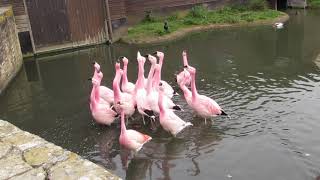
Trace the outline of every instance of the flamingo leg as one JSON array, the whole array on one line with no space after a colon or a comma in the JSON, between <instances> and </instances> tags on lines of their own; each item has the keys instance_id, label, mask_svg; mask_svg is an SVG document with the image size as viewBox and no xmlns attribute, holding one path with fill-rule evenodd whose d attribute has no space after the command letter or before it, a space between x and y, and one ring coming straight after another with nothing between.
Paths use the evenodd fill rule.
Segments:
<instances>
[{"instance_id":1,"label":"flamingo leg","mask_svg":"<svg viewBox=\"0 0 320 180\"><path fill-rule=\"evenodd\" d=\"M205 117L205 119L205 125L207 122Z\"/></svg>"},{"instance_id":2,"label":"flamingo leg","mask_svg":"<svg viewBox=\"0 0 320 180\"><path fill-rule=\"evenodd\" d=\"M142 115L143 124L145 125L144 115Z\"/></svg>"}]
</instances>

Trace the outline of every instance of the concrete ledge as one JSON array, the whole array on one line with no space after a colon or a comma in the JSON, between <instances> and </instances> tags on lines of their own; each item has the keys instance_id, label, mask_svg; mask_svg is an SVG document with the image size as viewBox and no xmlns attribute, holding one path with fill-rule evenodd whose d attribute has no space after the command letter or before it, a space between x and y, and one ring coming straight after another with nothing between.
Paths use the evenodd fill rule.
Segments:
<instances>
[{"instance_id":1,"label":"concrete ledge","mask_svg":"<svg viewBox=\"0 0 320 180\"><path fill-rule=\"evenodd\" d=\"M13 179L20 180L30 179L34 180L57 179L84 179L119 180L120 178L110 173L102 167L82 158L76 154L66 150L60 147L48 142L40 137L24 131L5 121L0 120L0 179Z\"/></svg>"},{"instance_id":2,"label":"concrete ledge","mask_svg":"<svg viewBox=\"0 0 320 180\"><path fill-rule=\"evenodd\" d=\"M143 44L152 44L168 42L174 40L184 37L187 35L195 32L206 31L214 29L230 28L235 27L251 26L266 25L272 25L276 22L285 22L289 19L289 15L285 14L287 13L282 13L282 16L279 17L274 19L268 20L262 20L251 22L247 22L231 24L219 24L201 25L193 26L185 28L182 29L174 32L167 35L157 37L153 37L141 39L128 39L125 37L121 39L121 43L122 42L129 44L134 44L138 45Z\"/></svg>"}]
</instances>

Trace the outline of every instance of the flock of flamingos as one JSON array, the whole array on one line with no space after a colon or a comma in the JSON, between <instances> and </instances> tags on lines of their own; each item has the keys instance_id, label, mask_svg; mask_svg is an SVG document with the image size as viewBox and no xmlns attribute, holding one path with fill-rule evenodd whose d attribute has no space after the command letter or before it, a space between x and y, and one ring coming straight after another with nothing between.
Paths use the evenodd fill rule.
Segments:
<instances>
[{"instance_id":1,"label":"flock of flamingos","mask_svg":"<svg viewBox=\"0 0 320 180\"><path fill-rule=\"evenodd\" d=\"M114 122L119 115L121 116L121 132L119 140L121 145L130 150L137 152L141 149L143 145L153 138L132 129L126 129L126 120L134 114L136 110L142 115L143 123L145 123L144 117L148 117L152 124L155 120L156 115L159 115L160 124L163 129L175 136L185 128L193 125L189 122L185 122L174 113L182 110L179 105L176 105L171 99L176 93L170 85L165 81L161 79L161 71L164 59L164 53L158 51L151 55L142 56L139 51L137 54L138 68L138 78L135 84L128 81L127 73L128 61L127 57L120 57L123 63L123 69L121 69L119 61L115 65L116 72L113 82L112 89L100 85L103 75L98 63L94 62L94 74L91 79L93 85L90 97L90 107L92 115L96 122L100 124L109 125ZM204 95L198 94L195 81L196 69L188 64L187 54L184 50L182 54L183 60L184 68L176 77L177 82L184 95L186 102L194 111L198 115L205 119L221 115L228 116L220 106L212 99ZM151 64L147 79L145 78L144 71L144 65L147 58ZM158 56L159 61L157 64L157 59L154 55ZM191 85L191 91L188 89Z\"/></svg>"}]
</instances>

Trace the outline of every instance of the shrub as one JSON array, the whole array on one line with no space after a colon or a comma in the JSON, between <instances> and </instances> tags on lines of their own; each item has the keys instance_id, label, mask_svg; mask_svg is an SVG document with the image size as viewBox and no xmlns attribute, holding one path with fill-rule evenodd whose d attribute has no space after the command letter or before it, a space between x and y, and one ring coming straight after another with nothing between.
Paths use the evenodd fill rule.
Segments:
<instances>
[{"instance_id":1,"label":"shrub","mask_svg":"<svg viewBox=\"0 0 320 180\"><path fill-rule=\"evenodd\" d=\"M190 14L192 17L199 18L206 18L208 13L208 9L203 6L199 5L197 6L192 7L191 12L190 10Z\"/></svg>"},{"instance_id":2,"label":"shrub","mask_svg":"<svg viewBox=\"0 0 320 180\"><path fill-rule=\"evenodd\" d=\"M155 22L156 20L154 16L153 18L152 11L151 10L147 10L146 12L145 10L145 15L143 20L141 21L144 22Z\"/></svg>"},{"instance_id":3,"label":"shrub","mask_svg":"<svg viewBox=\"0 0 320 180\"><path fill-rule=\"evenodd\" d=\"M268 5L266 0L248 0L247 5L250 10L264 10L268 9Z\"/></svg>"}]
</instances>

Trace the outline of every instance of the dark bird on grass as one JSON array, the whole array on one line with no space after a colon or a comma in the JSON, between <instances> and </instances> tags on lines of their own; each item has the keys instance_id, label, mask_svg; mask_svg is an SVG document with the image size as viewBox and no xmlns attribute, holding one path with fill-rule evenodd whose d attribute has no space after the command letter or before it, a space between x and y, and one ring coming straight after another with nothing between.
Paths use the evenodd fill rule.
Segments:
<instances>
[{"instance_id":1,"label":"dark bird on grass","mask_svg":"<svg viewBox=\"0 0 320 180\"><path fill-rule=\"evenodd\" d=\"M165 21L164 24L164 28L165 32L169 32L169 26L167 21Z\"/></svg>"}]
</instances>

